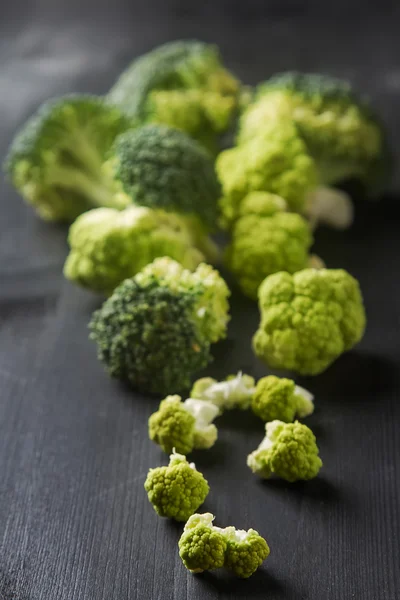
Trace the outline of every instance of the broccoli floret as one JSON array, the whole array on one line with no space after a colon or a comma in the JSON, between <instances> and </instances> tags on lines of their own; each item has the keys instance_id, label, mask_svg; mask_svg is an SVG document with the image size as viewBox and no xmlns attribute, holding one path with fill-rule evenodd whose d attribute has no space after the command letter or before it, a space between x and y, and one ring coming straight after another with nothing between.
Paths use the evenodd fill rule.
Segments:
<instances>
[{"instance_id":1,"label":"broccoli floret","mask_svg":"<svg viewBox=\"0 0 400 600\"><path fill-rule=\"evenodd\" d=\"M187 269L194 270L204 259L203 254L195 247L191 231L184 220L177 215L160 210L155 210L144 207L131 206L122 211L108 208L101 208L86 212L77 219L71 227L69 233L69 242L71 250L64 267L64 274L70 280L94 291L110 295L115 287L125 279L131 277L158 257L168 256L178 261Z\"/></svg>"},{"instance_id":2,"label":"broccoli floret","mask_svg":"<svg viewBox=\"0 0 400 600\"><path fill-rule=\"evenodd\" d=\"M305 269L292 275L285 272L277 273L266 278L259 288L259 303L261 314L260 326L253 339L253 347L257 356L266 361L270 367L292 370L304 375L315 375L321 373L344 352L349 350L361 340L365 329L366 319L361 292L357 280L344 270L324 269Z\"/></svg>"},{"instance_id":3,"label":"broccoli floret","mask_svg":"<svg viewBox=\"0 0 400 600\"><path fill-rule=\"evenodd\" d=\"M266 540L256 531L250 528L248 531L238 530L231 526L223 529L213 525L214 516L210 513L192 515L187 522L179 542L179 553L185 567L193 573L199 573L208 570L212 570L224 567L230 570L238 577L249 578L269 555L270 550Z\"/></svg>"},{"instance_id":4,"label":"broccoli floret","mask_svg":"<svg viewBox=\"0 0 400 600\"><path fill-rule=\"evenodd\" d=\"M117 194L112 178L103 170L102 165L116 137L130 127L130 121L115 107L108 104L100 98L87 95L73 95L52 99L41 106L22 128L13 141L4 167L14 186L45 220L71 222L79 215L89 209L102 206L123 208L131 202L125 194Z\"/></svg>"},{"instance_id":5,"label":"broccoli floret","mask_svg":"<svg viewBox=\"0 0 400 600\"><path fill-rule=\"evenodd\" d=\"M161 125L147 125L122 135L117 138L104 169L119 183L121 191L131 197L136 204L156 209L162 209L185 215L211 229L215 227L218 209L217 203L220 192L220 188L214 168L213 160L202 147L183 132Z\"/></svg>"},{"instance_id":6,"label":"broccoli floret","mask_svg":"<svg viewBox=\"0 0 400 600\"><path fill-rule=\"evenodd\" d=\"M253 299L257 299L257 292L261 283L268 275L281 271L292 273L303 269L309 265L309 250L313 240L309 224L303 217L297 214L285 212L281 209L285 204L281 198L267 192L253 192L246 196L241 204L239 217L232 229L232 238L224 256L226 265L236 277L243 293Z\"/></svg>"},{"instance_id":7,"label":"broccoli floret","mask_svg":"<svg viewBox=\"0 0 400 600\"><path fill-rule=\"evenodd\" d=\"M181 396L173 395L166 398L160 403L159 410L151 415L149 419L149 436L151 440L160 445L164 452L169 453L174 450L184 455L188 454L195 449L208 449L213 446L217 439L218 434L216 426L212 422L218 414L218 408L211 402L197 400L190 398L182 402Z\"/></svg>"},{"instance_id":8,"label":"broccoli floret","mask_svg":"<svg viewBox=\"0 0 400 600\"><path fill-rule=\"evenodd\" d=\"M366 98L359 97L349 83L324 75L290 72L276 75L264 83L258 86L254 103L250 105L242 117L239 136L241 143L258 135L261 129L277 118L293 118L309 150L316 162L320 183L330 185L349 179L356 179L364 183L367 195L379 192L386 186L392 170L392 162L383 126Z\"/></svg>"},{"instance_id":9,"label":"broccoli floret","mask_svg":"<svg viewBox=\"0 0 400 600\"><path fill-rule=\"evenodd\" d=\"M267 479L273 474L290 482L301 480L308 480L317 476L322 466L322 462L319 456L319 451L314 434L307 426L296 421L292 423L285 423L277 419L266 424L266 435L257 449L248 456L247 463L251 470L262 478Z\"/></svg>"},{"instance_id":10,"label":"broccoli floret","mask_svg":"<svg viewBox=\"0 0 400 600\"><path fill-rule=\"evenodd\" d=\"M224 337L228 320L228 305L229 290L217 271L202 263L193 274L170 258L164 257L153 262L132 278L125 280L93 315L90 325L91 337L97 344L99 360L103 362L110 375L128 382L134 387L147 392L164 394L189 388L192 376L211 361L210 344Z\"/></svg>"},{"instance_id":11,"label":"broccoli floret","mask_svg":"<svg viewBox=\"0 0 400 600\"><path fill-rule=\"evenodd\" d=\"M249 408L255 388L255 381L253 377L240 372L236 375L230 375L223 381L218 381L210 377L205 377L197 380L193 386L190 394L191 398L207 401L211 402L216 405L221 413L234 408L245 409Z\"/></svg>"},{"instance_id":12,"label":"broccoli floret","mask_svg":"<svg viewBox=\"0 0 400 600\"><path fill-rule=\"evenodd\" d=\"M158 122L183 130L212 150L216 150L218 134L226 130L230 125L239 103L239 82L222 66L218 50L215 46L196 41L185 40L167 43L136 59L119 78L108 94L108 98L123 109L136 123Z\"/></svg>"},{"instance_id":13,"label":"broccoli floret","mask_svg":"<svg viewBox=\"0 0 400 600\"><path fill-rule=\"evenodd\" d=\"M197 471L194 463L188 463L185 456L174 452L170 457L169 465L161 467L150 469L144 485L148 497L156 512L159 516L171 518L177 521L186 521L203 503L209 492L209 487L208 483L201 473Z\"/></svg>"},{"instance_id":14,"label":"broccoli floret","mask_svg":"<svg viewBox=\"0 0 400 600\"><path fill-rule=\"evenodd\" d=\"M253 412L265 422L277 420L285 422L292 422L297 414L298 418L303 418L311 414L314 410L313 395L302 387L296 385L293 380L270 375L259 380L256 386L252 399L251 407Z\"/></svg>"}]
</instances>

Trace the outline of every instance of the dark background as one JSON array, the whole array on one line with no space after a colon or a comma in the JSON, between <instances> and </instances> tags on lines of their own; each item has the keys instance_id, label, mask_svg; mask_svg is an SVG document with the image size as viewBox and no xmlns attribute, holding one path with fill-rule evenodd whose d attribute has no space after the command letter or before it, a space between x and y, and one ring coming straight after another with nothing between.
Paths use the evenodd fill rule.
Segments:
<instances>
[{"instance_id":1,"label":"dark background","mask_svg":"<svg viewBox=\"0 0 400 600\"><path fill-rule=\"evenodd\" d=\"M259 482L245 466L246 454L257 446L263 434L261 423L249 415L228 414L220 420L220 440L214 449L193 456L211 484L211 492L204 508L217 515L217 524L258 529L271 545L271 557L252 579L239 582L223 572L194 577L185 571L176 552L181 527L156 517L144 494L143 483L149 467L166 463L166 457L146 437L147 418L158 402L128 391L106 377L87 338L87 322L99 299L66 283L60 274L67 250L65 229L40 222L12 189L1 180L0 262L0 600L178 600L252 598L307 600L395 600L400 597L399 560L399 335L400 311L397 177L390 195L373 205L358 201L356 225L345 234L319 229L315 248L331 267L345 267L361 281L370 323L363 342L318 378L301 382L316 394L317 411L308 421L318 437L324 464L320 477L312 482L290 485L279 481ZM195 3L175 1L15 1L0 4L0 154L2 158L15 130L44 98L70 91L106 92L122 68L135 56L166 40L190 36L219 43L226 62L246 83L254 83L276 71L295 68L318 71L347 78L370 95L388 125L395 146L400 128L400 10L385 2L334 3L282 1ZM228 339L217 346L211 374L222 377L241 368L261 377L267 370L251 356L250 338L257 325L257 308L235 291L232 300L232 320Z\"/></svg>"}]
</instances>

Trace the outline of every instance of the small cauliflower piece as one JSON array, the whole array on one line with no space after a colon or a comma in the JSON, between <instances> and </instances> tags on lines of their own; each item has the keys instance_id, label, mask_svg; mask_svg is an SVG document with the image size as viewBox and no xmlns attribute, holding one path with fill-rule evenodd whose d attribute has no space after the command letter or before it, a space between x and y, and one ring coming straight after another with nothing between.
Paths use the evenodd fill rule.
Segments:
<instances>
[{"instance_id":1,"label":"small cauliflower piece","mask_svg":"<svg viewBox=\"0 0 400 600\"><path fill-rule=\"evenodd\" d=\"M110 208L100 208L84 213L72 225L69 232L69 242L71 250L64 266L64 274L67 279L94 291L108 295L124 280L135 275L144 267L158 257L167 256L178 261L187 269L194 270L204 259L203 254L195 247L191 232L185 221L177 215L160 210L155 210L145 207L131 206L120 212Z\"/></svg>"},{"instance_id":2,"label":"small cauliflower piece","mask_svg":"<svg viewBox=\"0 0 400 600\"><path fill-rule=\"evenodd\" d=\"M259 417L265 422L277 420L285 422L292 422L297 414L298 418L303 418L311 414L314 410L313 395L302 387L296 385L293 380L270 375L259 380L255 389L252 399L251 408L255 415Z\"/></svg>"},{"instance_id":3,"label":"small cauliflower piece","mask_svg":"<svg viewBox=\"0 0 400 600\"><path fill-rule=\"evenodd\" d=\"M145 482L144 487L148 495L149 500L159 516L171 518L177 521L186 521L203 503L209 492L209 484L201 473L196 470L194 463L188 463L184 455L174 452L170 457L169 465L161 467L150 469Z\"/></svg>"},{"instance_id":4,"label":"small cauliflower piece","mask_svg":"<svg viewBox=\"0 0 400 600\"><path fill-rule=\"evenodd\" d=\"M231 375L222 381L218 381L210 377L201 378L196 381L193 386L190 394L191 398L211 402L217 406L221 414L226 410L235 409L233 408L245 409L249 408L255 387L255 381L253 377L240 372L236 375Z\"/></svg>"},{"instance_id":5,"label":"small cauliflower piece","mask_svg":"<svg viewBox=\"0 0 400 600\"><path fill-rule=\"evenodd\" d=\"M184 455L188 454L195 449L208 449L213 446L217 439L218 434L216 426L212 422L218 414L218 409L213 403L189 398L183 402L181 397L177 395L171 395L161 401L158 411L152 414L149 419L149 437L162 448L164 452L169 453L174 450Z\"/></svg>"},{"instance_id":6,"label":"small cauliflower piece","mask_svg":"<svg viewBox=\"0 0 400 600\"><path fill-rule=\"evenodd\" d=\"M257 449L248 456L247 464L253 472L266 480L273 474L289 482L294 482L298 480L308 480L317 476L322 466L322 462L319 456L319 451L314 434L307 426L296 421L292 423L286 423L276 420L266 424L266 435Z\"/></svg>"},{"instance_id":7,"label":"small cauliflower piece","mask_svg":"<svg viewBox=\"0 0 400 600\"><path fill-rule=\"evenodd\" d=\"M305 269L292 275L285 272L276 273L266 278L259 289L259 304L261 315L260 326L253 338L253 347L257 356L273 368L286 369L305 375L316 375L322 372L344 352L348 351L362 339L365 330L366 318L359 284L347 271L339 269Z\"/></svg>"},{"instance_id":8,"label":"small cauliflower piece","mask_svg":"<svg viewBox=\"0 0 400 600\"><path fill-rule=\"evenodd\" d=\"M236 529L232 526L224 528L220 528L213 525L214 515L209 513L191 515L185 526L184 531L179 541L179 554L186 568L193 573L198 573L207 570L212 570L224 567L231 571L240 578L249 578L269 555L270 550L266 541L257 531L250 529L248 531Z\"/></svg>"},{"instance_id":9,"label":"small cauliflower piece","mask_svg":"<svg viewBox=\"0 0 400 600\"><path fill-rule=\"evenodd\" d=\"M227 267L235 276L240 287L245 295L253 299L257 299L257 292L260 285L267 276L280 271L285 271L293 273L307 267L310 260L309 250L313 242L313 238L309 224L301 215L284 211L285 201L278 196L265 192L253 192L244 198L241 204L239 217L232 227L232 239L225 252L225 262Z\"/></svg>"}]
</instances>

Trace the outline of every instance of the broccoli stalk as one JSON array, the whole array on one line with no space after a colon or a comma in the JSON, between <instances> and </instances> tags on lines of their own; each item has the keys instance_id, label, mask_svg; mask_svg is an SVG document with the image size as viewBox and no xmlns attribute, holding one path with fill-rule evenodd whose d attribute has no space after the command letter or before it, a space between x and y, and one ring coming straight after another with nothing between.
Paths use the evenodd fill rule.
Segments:
<instances>
[{"instance_id":1,"label":"broccoli stalk","mask_svg":"<svg viewBox=\"0 0 400 600\"><path fill-rule=\"evenodd\" d=\"M240 372L238 374L229 376L223 381L218 381L209 377L202 378L196 381L192 388L190 396L194 398L212 403L218 407L220 413L234 408L247 409L250 405L255 383L254 378Z\"/></svg>"}]
</instances>

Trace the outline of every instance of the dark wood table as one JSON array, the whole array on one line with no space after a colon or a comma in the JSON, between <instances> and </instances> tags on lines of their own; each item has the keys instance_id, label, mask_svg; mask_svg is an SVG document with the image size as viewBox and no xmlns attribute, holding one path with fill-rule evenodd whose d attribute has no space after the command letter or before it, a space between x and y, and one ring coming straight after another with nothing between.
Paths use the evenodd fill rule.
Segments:
<instances>
[{"instance_id":1,"label":"dark wood table","mask_svg":"<svg viewBox=\"0 0 400 600\"><path fill-rule=\"evenodd\" d=\"M400 598L399 539L399 389L400 375L399 202L397 177L391 194L375 204L358 201L356 225L346 233L318 230L315 249L331 267L344 267L360 279L370 322L363 343L318 378L299 381L316 394L316 412L308 421L318 437L324 464L320 477L312 482L290 485L280 481L259 482L246 467L246 454L260 442L263 432L261 423L247 414L228 414L220 420L220 439L212 451L194 454L194 459L209 481L212 489L204 508L216 514L218 524L257 529L267 536L272 556L250 581L238 581L223 572L194 577L183 568L176 549L181 527L156 516L147 500L142 486L148 469L166 462L166 457L147 438L147 418L158 402L126 390L105 375L87 335L87 319L101 300L64 282L61 272L67 249L65 228L41 223L11 188L1 181L0 267L0 600L180 600L244 598L310 600L396 600ZM400 11L385 3L297 3L288 1L195 3L177 1L117 2L16 0L0 5L0 154L2 158L15 130L44 98L71 91L105 92L129 59L170 38L195 37L219 43L229 66L245 81L252 84L276 71L293 68L320 71L347 78L374 98L396 144L400 127ZM257 324L257 307L235 291L232 298L232 321L227 340L216 347L211 374L217 377L241 369L261 377L267 370L253 358L249 342Z\"/></svg>"}]
</instances>

